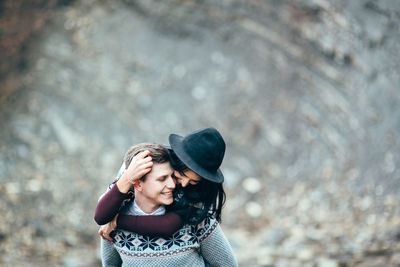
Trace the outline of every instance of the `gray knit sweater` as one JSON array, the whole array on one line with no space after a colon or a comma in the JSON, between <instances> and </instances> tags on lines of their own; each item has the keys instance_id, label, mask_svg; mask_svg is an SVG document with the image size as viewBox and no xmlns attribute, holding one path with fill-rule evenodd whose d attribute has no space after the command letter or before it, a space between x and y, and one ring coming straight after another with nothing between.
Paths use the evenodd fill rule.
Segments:
<instances>
[{"instance_id":1,"label":"gray knit sweater","mask_svg":"<svg viewBox=\"0 0 400 267\"><path fill-rule=\"evenodd\" d=\"M106 240L102 239L102 258L103 266L139 266L143 267L152 266L205 266L205 260L212 266L238 266L238 264L231 247L215 218L209 217L196 226L185 225L171 237L165 238L157 237L153 238L122 230L117 230L114 244ZM128 214L138 215L130 212Z\"/></svg>"}]
</instances>

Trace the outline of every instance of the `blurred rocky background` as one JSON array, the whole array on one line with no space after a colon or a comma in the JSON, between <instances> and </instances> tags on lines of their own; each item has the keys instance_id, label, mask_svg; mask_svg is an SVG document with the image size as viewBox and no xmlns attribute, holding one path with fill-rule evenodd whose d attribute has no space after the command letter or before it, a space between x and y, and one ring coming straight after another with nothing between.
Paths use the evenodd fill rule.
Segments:
<instances>
[{"instance_id":1,"label":"blurred rocky background","mask_svg":"<svg viewBox=\"0 0 400 267\"><path fill-rule=\"evenodd\" d=\"M186 134L202 127L213 126L219 129L225 138L228 148L223 167L228 195L222 226L232 245L241 266L311 266L315 267L354 266L400 266L400 133L400 1L394 0L274 0L270 1L254 0L124 0L2 0L0 7L0 266L99 266L99 239L93 213L98 198L118 170L124 153L131 144L147 141L167 143L168 133Z\"/></svg>"}]
</instances>

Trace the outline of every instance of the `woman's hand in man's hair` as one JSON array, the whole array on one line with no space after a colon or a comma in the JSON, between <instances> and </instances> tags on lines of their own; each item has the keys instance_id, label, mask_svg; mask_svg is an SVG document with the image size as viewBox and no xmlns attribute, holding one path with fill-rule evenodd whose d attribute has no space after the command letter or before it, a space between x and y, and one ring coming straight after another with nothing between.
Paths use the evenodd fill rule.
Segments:
<instances>
[{"instance_id":1,"label":"woman's hand in man's hair","mask_svg":"<svg viewBox=\"0 0 400 267\"><path fill-rule=\"evenodd\" d=\"M150 154L147 150L137 154L132 160L120 179L118 180L117 184L118 188L121 193L127 193L132 185L138 180L151 171L153 164Z\"/></svg>"}]
</instances>

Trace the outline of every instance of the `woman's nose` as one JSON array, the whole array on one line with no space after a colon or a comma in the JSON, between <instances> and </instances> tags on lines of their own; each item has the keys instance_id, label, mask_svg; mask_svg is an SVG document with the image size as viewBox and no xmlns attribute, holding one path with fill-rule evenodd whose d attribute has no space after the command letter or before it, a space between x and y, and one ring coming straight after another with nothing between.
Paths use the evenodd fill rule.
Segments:
<instances>
[{"instance_id":1,"label":"woman's nose","mask_svg":"<svg viewBox=\"0 0 400 267\"><path fill-rule=\"evenodd\" d=\"M181 178L183 179L180 179L180 183L182 187L186 187L189 183L189 179L185 178Z\"/></svg>"},{"instance_id":2,"label":"woman's nose","mask_svg":"<svg viewBox=\"0 0 400 267\"><path fill-rule=\"evenodd\" d=\"M167 183L167 187L169 188L173 188L171 189L175 188L175 184L176 186L175 181L172 177L169 177Z\"/></svg>"}]
</instances>

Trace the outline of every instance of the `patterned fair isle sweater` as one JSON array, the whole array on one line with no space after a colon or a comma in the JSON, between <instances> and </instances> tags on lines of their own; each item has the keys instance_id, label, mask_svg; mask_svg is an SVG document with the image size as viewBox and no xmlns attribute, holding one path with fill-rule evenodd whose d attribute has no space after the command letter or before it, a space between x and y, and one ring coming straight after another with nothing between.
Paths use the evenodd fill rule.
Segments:
<instances>
[{"instance_id":1,"label":"patterned fair isle sweater","mask_svg":"<svg viewBox=\"0 0 400 267\"><path fill-rule=\"evenodd\" d=\"M102 258L103 266L140 266L144 267L151 266L205 266L205 261L212 266L221 266L232 267L239 266L229 243L215 218L211 217L207 217L203 222L195 226L185 225L172 236L167 238L155 237L153 238L122 230L117 230L114 244L106 240L102 239ZM132 209L127 208L120 213L135 215L142 215L137 213Z\"/></svg>"}]
</instances>

